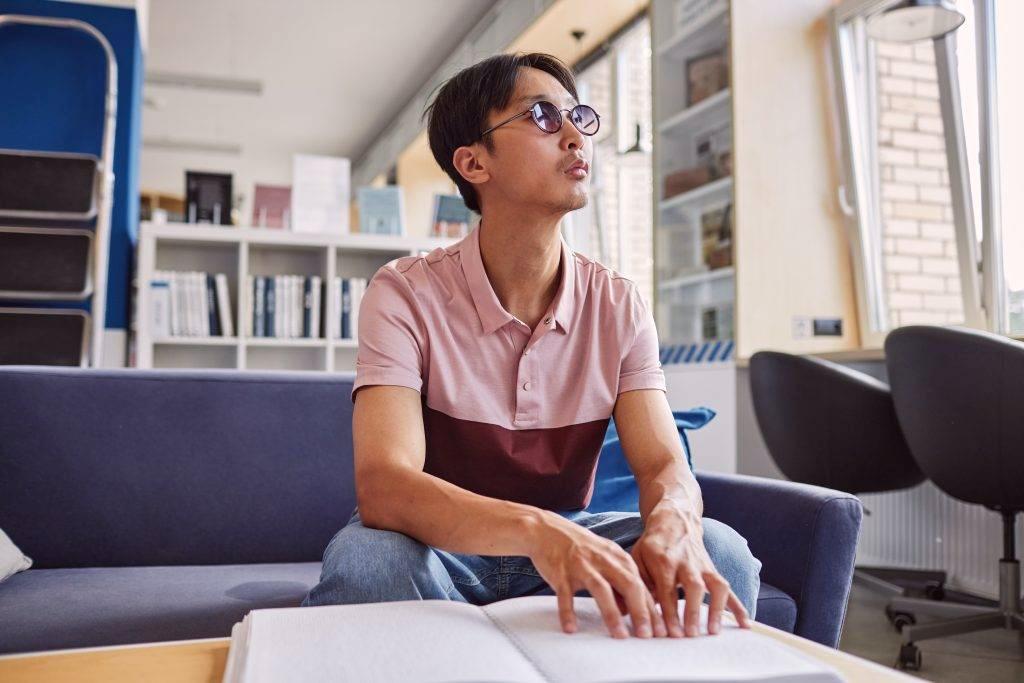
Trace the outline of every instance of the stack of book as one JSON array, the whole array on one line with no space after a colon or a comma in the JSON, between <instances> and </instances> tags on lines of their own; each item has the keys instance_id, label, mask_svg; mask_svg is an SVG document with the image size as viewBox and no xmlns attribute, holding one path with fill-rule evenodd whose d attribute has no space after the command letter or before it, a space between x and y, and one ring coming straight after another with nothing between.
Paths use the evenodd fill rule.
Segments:
<instances>
[{"instance_id":1,"label":"stack of book","mask_svg":"<svg viewBox=\"0 0 1024 683\"><path fill-rule=\"evenodd\" d=\"M164 271L155 271L150 283L153 316L151 320L153 337L157 339L172 337L234 336L230 299L226 274L213 274L195 271L182 272Z\"/></svg>"},{"instance_id":2,"label":"stack of book","mask_svg":"<svg viewBox=\"0 0 1024 683\"><path fill-rule=\"evenodd\" d=\"M360 304L367 284L367 278L346 278L336 277L333 284L335 301L341 302L338 310L340 314L336 320L335 337L339 339L345 339L358 340L358 320Z\"/></svg>"},{"instance_id":3,"label":"stack of book","mask_svg":"<svg viewBox=\"0 0 1024 683\"><path fill-rule=\"evenodd\" d=\"M251 305L248 309L245 325L251 337L290 338L321 338L322 277L318 276L286 275L268 276L251 276L247 277L247 288L251 295Z\"/></svg>"}]
</instances>

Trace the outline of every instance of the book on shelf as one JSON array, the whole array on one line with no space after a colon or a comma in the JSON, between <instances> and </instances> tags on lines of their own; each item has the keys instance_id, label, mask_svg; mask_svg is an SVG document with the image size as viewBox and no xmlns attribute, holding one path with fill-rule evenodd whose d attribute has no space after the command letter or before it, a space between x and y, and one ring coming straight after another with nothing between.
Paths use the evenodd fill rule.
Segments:
<instances>
[{"instance_id":1,"label":"book on shelf","mask_svg":"<svg viewBox=\"0 0 1024 683\"><path fill-rule=\"evenodd\" d=\"M223 336L229 337L233 337L235 333L231 309L228 282L226 274L219 273L214 276L220 328Z\"/></svg>"},{"instance_id":2,"label":"book on shelf","mask_svg":"<svg viewBox=\"0 0 1024 683\"><path fill-rule=\"evenodd\" d=\"M264 291L266 299L264 305L264 321L265 323L262 337L276 337L276 278L270 278L266 278Z\"/></svg>"},{"instance_id":3,"label":"book on shelf","mask_svg":"<svg viewBox=\"0 0 1024 683\"><path fill-rule=\"evenodd\" d=\"M152 312L150 323L153 337L157 339L172 337L202 337L211 336L232 337L234 332L231 314L231 304L226 274L221 273L213 274L194 271L177 272L160 270L155 271L150 281Z\"/></svg>"},{"instance_id":4,"label":"book on shelf","mask_svg":"<svg viewBox=\"0 0 1024 683\"><path fill-rule=\"evenodd\" d=\"M361 302L367 283L366 278L346 278L336 277L333 284L335 301L339 302L338 311L338 316L335 322L336 338L343 339L358 340L358 318Z\"/></svg>"},{"instance_id":5,"label":"book on shelf","mask_svg":"<svg viewBox=\"0 0 1024 683\"><path fill-rule=\"evenodd\" d=\"M246 288L251 294L250 305L244 317L246 328L251 338L301 338L318 339L322 338L320 323L321 315L323 280L321 276L288 275L262 276L248 275L246 279Z\"/></svg>"},{"instance_id":6,"label":"book on shelf","mask_svg":"<svg viewBox=\"0 0 1024 683\"><path fill-rule=\"evenodd\" d=\"M835 683L845 680L835 668L782 640L753 629L740 628L730 613L724 613L720 633L684 638L611 638L593 597L574 598L578 629L569 635L561 630L556 596L528 596L503 600L482 606L454 601L425 600L328 606L254 609L233 627L223 683L258 683L286 680L317 681L389 681L432 680L543 683L562 681L620 683L659 681L680 683L717 681ZM707 623L708 605L700 605L700 624ZM680 600L679 613L683 613L686 601Z\"/></svg>"},{"instance_id":7,"label":"book on shelf","mask_svg":"<svg viewBox=\"0 0 1024 683\"><path fill-rule=\"evenodd\" d=\"M252 337L264 337L264 327L265 313L264 309L265 301L265 292L266 280L262 277L247 276L247 290L252 293L251 300L252 302L250 310L253 312L250 318L250 325L246 328Z\"/></svg>"},{"instance_id":8,"label":"book on shelf","mask_svg":"<svg viewBox=\"0 0 1024 683\"><path fill-rule=\"evenodd\" d=\"M151 333L154 338L162 338L171 336L171 307L170 280L164 273L157 271L150 281L150 293L152 314Z\"/></svg>"},{"instance_id":9,"label":"book on shelf","mask_svg":"<svg viewBox=\"0 0 1024 683\"><path fill-rule=\"evenodd\" d=\"M357 194L359 217L359 229L361 233L368 234L404 235L403 212L403 195L402 188L396 185L382 187L359 187Z\"/></svg>"}]
</instances>

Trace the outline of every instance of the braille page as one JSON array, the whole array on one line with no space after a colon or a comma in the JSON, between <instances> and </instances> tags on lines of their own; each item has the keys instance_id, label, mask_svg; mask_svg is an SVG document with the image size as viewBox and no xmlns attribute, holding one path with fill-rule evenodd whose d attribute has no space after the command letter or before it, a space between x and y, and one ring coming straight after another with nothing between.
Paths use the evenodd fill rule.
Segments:
<instances>
[{"instance_id":1,"label":"braille page","mask_svg":"<svg viewBox=\"0 0 1024 683\"><path fill-rule=\"evenodd\" d=\"M317 681L370 683L399 681L505 683L543 683L536 669L478 607L463 603L431 600L352 605L254 610L235 628L223 683L278 683L286 681Z\"/></svg>"},{"instance_id":2,"label":"braille page","mask_svg":"<svg viewBox=\"0 0 1024 683\"><path fill-rule=\"evenodd\" d=\"M613 639L609 634L593 598L577 597L574 601L578 630L568 635L561 630L557 609L557 599L552 596L532 596L501 601L481 608L513 639L550 683L615 683L757 681L792 681L802 683L835 683L844 680L837 671L770 637L738 626L730 615L724 615L720 632L715 635L706 635L707 604L701 604L701 636L692 638ZM680 600L679 611L682 615L685 601Z\"/></svg>"}]
</instances>

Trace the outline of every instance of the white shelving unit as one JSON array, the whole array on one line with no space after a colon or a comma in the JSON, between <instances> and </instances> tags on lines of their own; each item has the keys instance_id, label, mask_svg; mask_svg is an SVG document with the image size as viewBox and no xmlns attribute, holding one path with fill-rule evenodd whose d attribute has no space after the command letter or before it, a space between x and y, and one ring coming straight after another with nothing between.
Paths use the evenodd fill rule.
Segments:
<instances>
[{"instance_id":1,"label":"white shelving unit","mask_svg":"<svg viewBox=\"0 0 1024 683\"><path fill-rule=\"evenodd\" d=\"M680 25L677 19L678 0L652 0L653 83L656 142L654 151L655 273L655 312L662 345L688 344L706 341L703 317L714 308L716 334L709 339L732 339L735 304L735 272L732 266L709 270L703 259L701 216L707 212L733 204L733 176L722 177L680 194L664 197L665 177L673 172L698 166L697 144L700 138L718 129L731 139L733 95L728 87L688 107L686 66L689 60L724 48L729 55L730 25L730 8L728 0L709 3L703 14Z\"/></svg>"},{"instance_id":2,"label":"white shelving unit","mask_svg":"<svg viewBox=\"0 0 1024 683\"><path fill-rule=\"evenodd\" d=\"M143 368L213 368L340 371L354 369L358 341L335 338L334 325L325 325L326 339L253 337L239 323L245 318L239 314L250 307L251 295L246 286L246 275L318 275L328 284L336 277L362 277L369 280L380 267L396 258L424 253L454 243L457 239L359 234L307 234L273 229L185 224L156 224L144 221L140 226L137 265L136 367ZM234 326L241 334L234 337L179 337L154 339L151 332L150 280L156 270L197 271L227 274ZM332 288L327 286L326 321L336 320L339 303L330 296Z\"/></svg>"}]
</instances>

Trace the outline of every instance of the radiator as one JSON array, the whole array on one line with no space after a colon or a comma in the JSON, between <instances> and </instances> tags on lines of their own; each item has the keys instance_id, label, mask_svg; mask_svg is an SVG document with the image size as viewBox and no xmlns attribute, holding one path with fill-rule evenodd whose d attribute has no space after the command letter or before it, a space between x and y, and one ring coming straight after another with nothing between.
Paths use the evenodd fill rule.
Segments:
<instances>
[{"instance_id":1,"label":"radiator","mask_svg":"<svg viewBox=\"0 0 1024 683\"><path fill-rule=\"evenodd\" d=\"M980 505L966 504L943 493L929 481L916 487L898 492L860 495L865 510L856 560L856 565L946 570L948 576L947 587L993 599L998 599L998 562L1002 555L1002 520L999 514ZM1017 556L1021 560L1022 538L1021 522L1018 517L1016 542Z\"/></svg>"}]
</instances>

